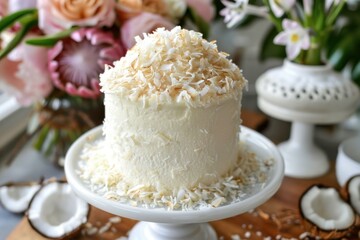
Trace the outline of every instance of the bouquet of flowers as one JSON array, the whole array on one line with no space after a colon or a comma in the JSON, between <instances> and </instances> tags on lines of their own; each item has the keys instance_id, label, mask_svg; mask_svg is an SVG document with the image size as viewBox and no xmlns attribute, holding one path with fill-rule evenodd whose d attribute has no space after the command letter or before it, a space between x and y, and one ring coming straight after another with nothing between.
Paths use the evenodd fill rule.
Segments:
<instances>
[{"instance_id":1,"label":"bouquet of flowers","mask_svg":"<svg viewBox=\"0 0 360 240\"><path fill-rule=\"evenodd\" d=\"M276 32L267 36L272 39L274 44L285 46L286 56L289 60L300 64L313 65L321 65L325 63L323 55L330 35L335 29L336 22L345 4L346 0L305 0L301 1L291 0L264 0L262 5L259 5L258 1L254 1L251 5L248 0L237 0L234 2L222 0L225 7L220 14L225 17L225 21L228 27L232 27L240 23L249 14L266 18L270 20L276 28Z\"/></svg>"},{"instance_id":2,"label":"bouquet of flowers","mask_svg":"<svg viewBox=\"0 0 360 240\"><path fill-rule=\"evenodd\" d=\"M81 0L77 1L67 0L0 0L0 89L13 95L22 105L29 105L35 103L37 111L35 115L38 123L28 138L37 133L36 148L49 152L56 146L57 157L64 153L69 144L84 131L100 123L103 118L103 110L102 97L99 86L99 74L103 71L106 64L110 65L124 55L135 43L134 37L143 33L148 33L159 27L170 29L177 25L195 28L206 36L209 28L208 24L213 18L215 14L215 9L210 0Z\"/></svg>"}]
</instances>

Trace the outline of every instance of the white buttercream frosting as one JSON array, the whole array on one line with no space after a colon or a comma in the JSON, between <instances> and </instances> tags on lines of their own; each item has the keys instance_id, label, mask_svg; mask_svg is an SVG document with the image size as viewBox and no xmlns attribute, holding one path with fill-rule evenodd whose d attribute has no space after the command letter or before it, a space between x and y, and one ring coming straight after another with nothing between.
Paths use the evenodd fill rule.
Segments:
<instances>
[{"instance_id":1,"label":"white buttercream frosting","mask_svg":"<svg viewBox=\"0 0 360 240\"><path fill-rule=\"evenodd\" d=\"M174 188L189 187L201 182L206 183L213 182L230 169L238 158L238 135L240 123L240 101L236 99L228 99L221 103L202 108L196 108L182 104L174 104L157 107L144 107L140 102L133 102L116 94L105 94L106 116L103 129L109 150L113 154L108 161L118 169L123 169L123 179L136 185L143 184L149 184L154 186L159 190L169 190Z\"/></svg>"},{"instance_id":2,"label":"white buttercream frosting","mask_svg":"<svg viewBox=\"0 0 360 240\"><path fill-rule=\"evenodd\" d=\"M115 62L114 67L107 67L100 78L102 89L105 93L105 119L103 128L108 156L106 164L111 172L115 171L119 173L118 180L126 183L131 188L139 189L148 186L160 192L170 192L192 187L198 184L211 184L234 168L239 155L239 138L242 89L246 82L238 68L226 58L226 54L219 52L215 44L202 39L201 34L176 27L170 31L159 29L152 34L144 35L144 39L137 38L137 44L119 61Z\"/></svg>"}]
</instances>

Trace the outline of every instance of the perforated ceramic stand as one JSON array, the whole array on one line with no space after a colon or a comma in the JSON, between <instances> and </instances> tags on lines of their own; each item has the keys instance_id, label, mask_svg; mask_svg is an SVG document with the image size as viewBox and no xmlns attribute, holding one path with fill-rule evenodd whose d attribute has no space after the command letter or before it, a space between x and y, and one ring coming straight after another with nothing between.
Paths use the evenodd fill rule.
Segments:
<instances>
[{"instance_id":1,"label":"perforated ceramic stand","mask_svg":"<svg viewBox=\"0 0 360 240\"><path fill-rule=\"evenodd\" d=\"M261 110L272 117L286 121L292 122L291 132L289 140L283 143L279 144L279 149L283 156L285 163L285 175L294 177L307 178L316 177L322 175L328 171L329 167L329 163L324 152L315 145L313 141L314 129L314 124L331 124L340 122L349 116L354 112L358 104L360 95L358 89L351 81L336 73L327 66L304 66L285 61L283 66L268 71L259 77L256 83L256 88L258 95L258 105Z\"/></svg>"},{"instance_id":2,"label":"perforated ceramic stand","mask_svg":"<svg viewBox=\"0 0 360 240\"><path fill-rule=\"evenodd\" d=\"M185 239L190 240L216 240L217 238L215 231L207 222L223 219L246 212L260 205L269 199L279 189L283 176L284 166L282 158L275 145L266 138L252 130L242 127L242 131L240 137L247 149L255 153L259 161L274 159L274 164L268 171L268 177L263 188L253 189L249 188L248 196L240 201L222 206L217 208L207 208L196 210L179 211L160 208L152 209L132 206L126 203L121 203L107 199L91 191L84 181L79 177L78 172L81 152L85 143L97 140L102 137L102 130L100 126L86 133L73 144L66 155L65 164L65 171L68 182L77 195L96 207L112 214L141 221L132 229L129 236L129 240L181 240Z\"/></svg>"}]
</instances>

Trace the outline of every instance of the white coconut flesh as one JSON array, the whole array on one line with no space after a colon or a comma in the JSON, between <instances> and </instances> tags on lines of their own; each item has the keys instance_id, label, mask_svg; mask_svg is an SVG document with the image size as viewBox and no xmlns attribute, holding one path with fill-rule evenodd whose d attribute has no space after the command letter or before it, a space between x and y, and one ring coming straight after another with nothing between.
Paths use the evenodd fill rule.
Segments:
<instances>
[{"instance_id":1,"label":"white coconut flesh","mask_svg":"<svg viewBox=\"0 0 360 240\"><path fill-rule=\"evenodd\" d=\"M352 178L350 182L349 181L348 189L350 196L350 202L353 207L357 213L360 213L360 176L358 176L353 178Z\"/></svg>"},{"instance_id":2,"label":"white coconut flesh","mask_svg":"<svg viewBox=\"0 0 360 240\"><path fill-rule=\"evenodd\" d=\"M2 205L8 210L12 212L20 213L25 211L28 207L30 202L34 195L39 189L41 185L27 185L29 186L23 185L20 186L16 185L12 185L10 186L2 186L0 189L0 197Z\"/></svg>"},{"instance_id":3,"label":"white coconut flesh","mask_svg":"<svg viewBox=\"0 0 360 240\"><path fill-rule=\"evenodd\" d=\"M28 218L32 226L43 235L52 238L60 238L78 229L82 224L86 222L89 211L89 205L84 201L76 196L71 189L70 185L64 183L54 182L46 185L35 195L30 205L28 212Z\"/></svg>"},{"instance_id":4,"label":"white coconut flesh","mask_svg":"<svg viewBox=\"0 0 360 240\"><path fill-rule=\"evenodd\" d=\"M304 217L323 230L340 230L349 228L353 224L355 219L355 215L350 205L343 201L340 196L337 190L333 188L321 188L314 186L302 197L301 202L301 210L304 216Z\"/></svg>"}]
</instances>

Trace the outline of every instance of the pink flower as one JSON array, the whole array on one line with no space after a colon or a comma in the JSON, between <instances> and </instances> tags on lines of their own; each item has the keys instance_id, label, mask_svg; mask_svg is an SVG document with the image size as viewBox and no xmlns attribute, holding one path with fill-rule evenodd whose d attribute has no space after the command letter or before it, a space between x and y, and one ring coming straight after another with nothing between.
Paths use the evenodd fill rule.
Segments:
<instances>
[{"instance_id":1,"label":"pink flower","mask_svg":"<svg viewBox=\"0 0 360 240\"><path fill-rule=\"evenodd\" d=\"M37 0L0 0L0 18L5 16L11 13L25 9L34 8L36 8L37 4Z\"/></svg>"},{"instance_id":2,"label":"pink flower","mask_svg":"<svg viewBox=\"0 0 360 240\"><path fill-rule=\"evenodd\" d=\"M49 64L48 66L54 85L58 88L65 91L70 94L88 98L97 98L100 94L99 79L99 75L104 69L105 64L110 65L124 55L124 50L120 43L120 41L115 39L112 33L95 28L88 29L84 28L73 33L70 38L59 41L49 52Z\"/></svg>"},{"instance_id":3,"label":"pink flower","mask_svg":"<svg viewBox=\"0 0 360 240\"><path fill-rule=\"evenodd\" d=\"M7 15L8 11L8 1L6 0L0 0L0 19L6 15Z\"/></svg>"},{"instance_id":4,"label":"pink flower","mask_svg":"<svg viewBox=\"0 0 360 240\"><path fill-rule=\"evenodd\" d=\"M122 41L124 45L127 49L131 48L135 43L135 37L144 33L149 33L158 28L159 27L163 27L167 29L171 29L176 26L170 21L162 16L150 13L144 12L130 19L124 23L121 29L121 35Z\"/></svg>"},{"instance_id":5,"label":"pink flower","mask_svg":"<svg viewBox=\"0 0 360 240\"><path fill-rule=\"evenodd\" d=\"M13 61L7 58L2 59L0 62L0 74L1 78L0 80L3 84L3 89L16 97L19 102L23 105L29 105L34 102L42 99L50 93L52 89L52 84L47 69L47 49L43 48L35 47L24 44L21 44L18 48L19 53L17 61Z\"/></svg>"},{"instance_id":6,"label":"pink flower","mask_svg":"<svg viewBox=\"0 0 360 240\"><path fill-rule=\"evenodd\" d=\"M207 22L209 22L214 18L215 14L215 9L213 5L211 0L186 0L187 4L192 8Z\"/></svg>"},{"instance_id":7,"label":"pink flower","mask_svg":"<svg viewBox=\"0 0 360 240\"><path fill-rule=\"evenodd\" d=\"M115 18L115 0L80 1L63 0L38 0L39 20L39 28L43 30L47 34L52 34L74 26L91 27L111 26L114 22Z\"/></svg>"},{"instance_id":8,"label":"pink flower","mask_svg":"<svg viewBox=\"0 0 360 240\"><path fill-rule=\"evenodd\" d=\"M8 9L9 13L11 13L25 9L34 8L36 8L37 4L37 0L0 0L3 1L8 1Z\"/></svg>"}]
</instances>

